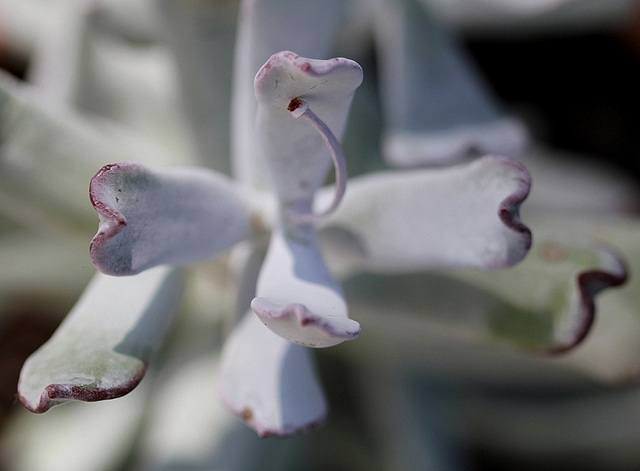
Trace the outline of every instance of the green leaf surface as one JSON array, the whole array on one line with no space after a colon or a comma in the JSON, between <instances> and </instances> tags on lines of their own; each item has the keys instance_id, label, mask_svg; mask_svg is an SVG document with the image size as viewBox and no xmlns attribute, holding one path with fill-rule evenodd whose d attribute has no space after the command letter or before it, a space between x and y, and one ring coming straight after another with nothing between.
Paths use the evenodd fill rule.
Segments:
<instances>
[{"instance_id":1,"label":"green leaf surface","mask_svg":"<svg viewBox=\"0 0 640 471\"><path fill-rule=\"evenodd\" d=\"M561 226L564 231L585 234L613 244L622 255L629 273L628 281L619 289L608 291L598 297L597 308L597 315L593 328L584 342L569 355L561 359L561 363L609 382L636 381L640 375L640 299L640 231L640 219L618 217L599 220L579 219Z\"/></svg>"},{"instance_id":2,"label":"green leaf surface","mask_svg":"<svg viewBox=\"0 0 640 471\"><path fill-rule=\"evenodd\" d=\"M430 273L394 276L384 275L359 275L348 280L344 284L352 315L362 317L363 330L367 331L367 317L374 321L373 328L385 329L385 323L376 322L386 310L390 329L395 322L418 321L454 336L476 342L506 344L529 350L544 352L566 351L582 340L590 328L594 313L594 297L602 288L622 283L626 274L624 268L612 250L591 242L575 241L562 234L548 234L535 242L529 255L522 263L509 269L491 271L469 270L452 270ZM416 338L411 340L419 341L419 335L416 331Z\"/></svg>"}]
</instances>

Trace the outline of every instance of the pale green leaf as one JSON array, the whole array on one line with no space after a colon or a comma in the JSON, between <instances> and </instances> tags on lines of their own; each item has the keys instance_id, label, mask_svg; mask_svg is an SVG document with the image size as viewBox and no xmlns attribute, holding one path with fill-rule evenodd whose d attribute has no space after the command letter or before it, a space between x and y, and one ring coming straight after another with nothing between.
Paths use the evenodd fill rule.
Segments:
<instances>
[{"instance_id":1,"label":"pale green leaf","mask_svg":"<svg viewBox=\"0 0 640 471\"><path fill-rule=\"evenodd\" d=\"M74 308L49 341L28 358L22 370L18 386L20 401L31 411L40 413L59 403L73 399L93 401L115 398L126 394L136 387L146 372L147 363L164 338L176 310L176 302L182 286L180 271L163 265L133 277L119 278L99 274L92 282Z\"/></svg>"}]
</instances>

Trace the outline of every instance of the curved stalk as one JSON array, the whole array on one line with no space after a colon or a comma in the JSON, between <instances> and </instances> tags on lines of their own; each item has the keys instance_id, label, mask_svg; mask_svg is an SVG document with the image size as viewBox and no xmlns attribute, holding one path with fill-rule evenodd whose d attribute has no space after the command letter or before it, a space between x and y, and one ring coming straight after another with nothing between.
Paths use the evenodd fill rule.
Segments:
<instances>
[{"instance_id":1,"label":"curved stalk","mask_svg":"<svg viewBox=\"0 0 640 471\"><path fill-rule=\"evenodd\" d=\"M346 161L340 144L335 136L325 123L310 109L308 103L298 96L291 100L287 108L294 118L304 117L318 132L323 139L328 148L331 155L335 170L335 191L333 200L329 207L319 213L313 213L298 215L293 217L295 223L306 223L311 222L317 218L329 215L335 211L339 205L343 197L346 190L347 174Z\"/></svg>"}]
</instances>

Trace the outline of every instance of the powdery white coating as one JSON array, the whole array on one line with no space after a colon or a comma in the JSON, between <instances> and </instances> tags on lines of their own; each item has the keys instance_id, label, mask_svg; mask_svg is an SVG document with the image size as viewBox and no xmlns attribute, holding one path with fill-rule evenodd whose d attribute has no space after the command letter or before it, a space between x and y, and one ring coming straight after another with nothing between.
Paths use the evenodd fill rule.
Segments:
<instances>
[{"instance_id":1,"label":"powdery white coating","mask_svg":"<svg viewBox=\"0 0 640 471\"><path fill-rule=\"evenodd\" d=\"M225 177L204 169L175 168L170 170L154 169L135 163L120 163L104 166L92 179L90 189L91 200L100 218L100 227L91 244L90 251L95 265L104 273L115 275L131 275L160 264L194 262L210 258L236 243L249 237L252 232L251 222L252 212L246 200Z\"/></svg>"},{"instance_id":2,"label":"powdery white coating","mask_svg":"<svg viewBox=\"0 0 640 471\"><path fill-rule=\"evenodd\" d=\"M124 279L98 274L93 280L76 305L49 341L27 359L20 375L18 390L20 400L26 408L34 412L42 413L54 405L73 399L91 401L115 398L126 394L135 388L145 374L146 365L151 355L162 341L171 322L182 285L182 277L176 269L159 267L136 276Z\"/></svg>"},{"instance_id":3,"label":"powdery white coating","mask_svg":"<svg viewBox=\"0 0 640 471\"><path fill-rule=\"evenodd\" d=\"M294 344L270 331L252 313L248 313L235 328L225 343L216 382L216 388L219 395L229 408L243 419L262 436L288 436L318 426L325 420L327 413L327 404L308 349Z\"/></svg>"},{"instance_id":4,"label":"powdery white coating","mask_svg":"<svg viewBox=\"0 0 640 471\"><path fill-rule=\"evenodd\" d=\"M344 315L317 315L302 304L288 304L275 302L269 298L254 298L251 304L252 309L270 330L283 337L289 339L293 342L308 347L321 348L334 346L346 340L350 340L360 335L360 325ZM318 288L318 296L322 295L322 290Z\"/></svg>"},{"instance_id":5,"label":"powdery white coating","mask_svg":"<svg viewBox=\"0 0 640 471\"><path fill-rule=\"evenodd\" d=\"M290 213L298 214L310 212L313 196L323 183L331 164L331 157L326 144L312 125L304 120L293 118L288 110L291 101L297 98L302 99L308 107L339 140L344 131L353 94L362 81L362 68L356 63L348 59L340 58L325 60L314 60L301 57L291 52L284 51L273 55L258 72L255 79L255 93L258 100L258 110L255 129L257 141L256 151L267 165L285 217Z\"/></svg>"},{"instance_id":6,"label":"powdery white coating","mask_svg":"<svg viewBox=\"0 0 640 471\"><path fill-rule=\"evenodd\" d=\"M340 136L343 132L354 91L362 81L362 70L358 64L348 59L313 60L301 57L291 52L283 51L273 55L259 71L255 79L255 91L259 104L256 125L256 135L260 144L257 148L270 169L280 206L280 216L273 233L267 256L259 276L255 298L251 305L252 309L271 330L293 342L306 346L327 347L355 337L360 333L359 323L348 319L346 303L339 286L327 269L317 246L315 228L304 219L310 215L314 197L324 180L331 162L327 145L312 125L290 115L296 104L313 111L328 132Z\"/></svg>"},{"instance_id":7,"label":"powdery white coating","mask_svg":"<svg viewBox=\"0 0 640 471\"><path fill-rule=\"evenodd\" d=\"M284 234L279 230L273 233L266 260L259 276L257 287L257 296L251 303L252 308L266 326L276 333L293 342L310 347L328 347L357 337L360 332L359 323L348 318L347 306L340 287L328 270L317 246L315 235L309 227L305 230L301 227L293 234Z\"/></svg>"},{"instance_id":8,"label":"powdery white coating","mask_svg":"<svg viewBox=\"0 0 640 471\"><path fill-rule=\"evenodd\" d=\"M229 407L263 435L288 435L318 424L326 415L326 405L307 350L293 343L324 348L358 336L360 324L349 319L343 292L324 263L317 244L316 229L312 224L292 224L287 214L310 214L316 192L324 180L331 162L325 144L312 126L291 116L287 108L293 98L302 98L337 137L343 132L353 92L362 80L362 71L356 63L341 58L324 61L305 59L287 51L274 55L256 77L255 89L259 102L255 151L271 168L280 205L278 217L266 218L273 227L272 241L258 280L252 307L258 315L248 314L231 337L224 352L218 386ZM97 265L111 273L131 274L159 263L183 263L203 260L250 236L253 211L245 201L253 190L239 192L226 178L201 170L153 170L131 163L104 166L92 182L90 194L101 220L100 228L91 249ZM463 193L473 204L476 190L481 192L495 184L500 188L490 191L493 211L497 208L500 221L514 232L528 233L514 214L528 189L528 179L514 188L492 179L489 170L480 177L444 179L454 190L423 197L426 207L438 206L442 194L454 200L457 193ZM57 385L53 394L89 400L103 399L124 392L142 376L98 362L116 357L95 357L106 377L127 378L109 389L85 384L93 377L81 370L82 385ZM408 192L396 191L403 198L384 223L392 231L416 213L415 203ZM500 244L521 244L520 238L496 241L489 237L477 243L487 251L500 251ZM354 211L368 214L385 208L385 200L371 198ZM475 224L478 208L457 207L461 215L445 224L457 223L471 216ZM397 240L400 260L411 257L403 240ZM392 259L383 242L378 248L381 259ZM506 162L496 169L509 168L518 176L518 165ZM438 188L436 177L426 183ZM494 264L491 256L485 263Z\"/></svg>"},{"instance_id":9,"label":"powdery white coating","mask_svg":"<svg viewBox=\"0 0 640 471\"><path fill-rule=\"evenodd\" d=\"M311 106L324 100L329 100L333 102L341 102L346 98L352 97L355 90L362 82L363 76L362 68L353 60L339 57L325 60L305 58L291 51L281 51L271 56L256 75L254 85L258 102L276 110L286 108L294 97L303 97ZM349 100L338 109L332 111L333 118L326 118L327 122L335 124L345 119L344 115L348 110L350 102ZM322 109L333 108L328 104L323 104Z\"/></svg>"},{"instance_id":10,"label":"powdery white coating","mask_svg":"<svg viewBox=\"0 0 640 471\"><path fill-rule=\"evenodd\" d=\"M264 189L269 188L269 175L266 162L255 152L256 141L254 124L258 105L254 93L254 77L257 72L273 54L279 51L294 50L302 56L317 58L326 58L330 56L343 9L347 3L342 0L326 0L321 2L290 0L246 0L241 2L241 8L236 46L233 94L232 121L232 151L235 176L244 184L255 188Z\"/></svg>"},{"instance_id":11,"label":"powdery white coating","mask_svg":"<svg viewBox=\"0 0 640 471\"><path fill-rule=\"evenodd\" d=\"M531 231L519 220L518 209L528 194L531 177L522 165L508 158L492 156L479 159L467 164L447 168L389 172L369 175L352 180L342 204L335 213L323 222L322 230L332 241L326 245L329 258L334 248L339 250L340 240L330 235L337 230L350 235L341 239L359 249L350 249L347 254L341 253L339 262L348 272L361 270L394 273L422 271L439 267L458 266L493 268L506 267L519 262L526 255L531 243ZM317 203L322 206L324 197Z\"/></svg>"}]
</instances>

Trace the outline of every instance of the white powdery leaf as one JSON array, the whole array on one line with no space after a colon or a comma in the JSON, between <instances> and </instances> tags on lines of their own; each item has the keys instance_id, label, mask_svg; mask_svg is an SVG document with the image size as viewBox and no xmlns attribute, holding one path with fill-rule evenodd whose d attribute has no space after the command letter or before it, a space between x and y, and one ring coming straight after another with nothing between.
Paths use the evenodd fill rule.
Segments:
<instances>
[{"instance_id":1,"label":"white powdery leaf","mask_svg":"<svg viewBox=\"0 0 640 471\"><path fill-rule=\"evenodd\" d=\"M182 290L182 276L179 270L167 267L159 267L136 276L124 279L98 274L91 283L74 308L48 342L29 357L25 363L21 372L18 387L19 398L25 407L33 412L41 413L58 404L73 399L93 402L122 396L134 389L144 376L147 363L164 338L175 313L178 297Z\"/></svg>"},{"instance_id":2,"label":"white powdery leaf","mask_svg":"<svg viewBox=\"0 0 640 471\"><path fill-rule=\"evenodd\" d=\"M154 169L134 163L120 163L104 166L92 179L90 187L91 200L100 217L100 227L91 244L90 250L94 263L102 272L113 275L128 275L138 273L150 267L166 263L187 263L208 259L250 236L252 232L252 212L248 202L224 176L204 169Z\"/></svg>"},{"instance_id":3,"label":"white powdery leaf","mask_svg":"<svg viewBox=\"0 0 640 471\"><path fill-rule=\"evenodd\" d=\"M312 358L308 349L292 343L273 333L263 325L253 313L247 313L236 327L228 339L223 350L221 362L216 381L218 393L229 409L241 417L262 436L288 436L317 426L325 420L327 413L327 404L314 367Z\"/></svg>"},{"instance_id":4,"label":"white powdery leaf","mask_svg":"<svg viewBox=\"0 0 640 471\"><path fill-rule=\"evenodd\" d=\"M325 58L329 56L342 13L346 3L342 0L330 0L321 2L289 0L244 0L241 5L236 47L232 118L232 145L234 172L241 182L263 189L268 188L269 179L266 164L255 152L255 132L254 123L258 104L255 99L253 78L260 68L271 56L279 51L292 50L306 57Z\"/></svg>"},{"instance_id":5,"label":"white powdery leaf","mask_svg":"<svg viewBox=\"0 0 640 471\"><path fill-rule=\"evenodd\" d=\"M523 165L503 157L491 156L479 159L468 164L442 169L432 169L378 173L356 178L351 181L343 202L336 212L323 222L321 237L329 261L348 271L360 270L390 273L422 271L438 267L457 266L496 268L510 266L520 261L526 255L531 243L531 231L519 220L518 209L528 194L531 178ZM322 205L329 195L322 195L317 204Z\"/></svg>"},{"instance_id":6,"label":"white powdery leaf","mask_svg":"<svg viewBox=\"0 0 640 471\"><path fill-rule=\"evenodd\" d=\"M344 58L324 60L306 59L286 50L273 55L258 72L255 79L255 94L259 104L256 122L256 152L267 164L282 207L284 211L308 212L315 192L323 182L331 162L326 144L316 129L303 119L296 119L291 115L294 99L303 100L308 106L338 139L343 133L354 92L362 82L363 74L361 67L355 62Z\"/></svg>"},{"instance_id":7,"label":"white powdery leaf","mask_svg":"<svg viewBox=\"0 0 640 471\"><path fill-rule=\"evenodd\" d=\"M259 277L257 287L257 297L250 303L253 310L267 327L282 337L301 345L319 348L333 346L358 336L360 332L360 324L348 318L347 306L341 289L326 267L317 246L314 234L310 231L304 232L300 229L295 235L283 234L279 231L273 234L265 262Z\"/></svg>"}]
</instances>

